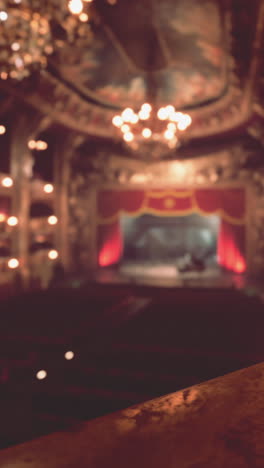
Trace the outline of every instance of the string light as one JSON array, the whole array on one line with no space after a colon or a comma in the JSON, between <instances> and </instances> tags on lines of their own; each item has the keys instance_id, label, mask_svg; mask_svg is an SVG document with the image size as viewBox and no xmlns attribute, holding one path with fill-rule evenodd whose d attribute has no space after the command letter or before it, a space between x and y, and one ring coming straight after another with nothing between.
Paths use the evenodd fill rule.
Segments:
<instances>
[{"instance_id":1,"label":"string light","mask_svg":"<svg viewBox=\"0 0 264 468\"><path fill-rule=\"evenodd\" d=\"M5 222L6 220L6 214L2 213L0 213L0 222Z\"/></svg>"},{"instance_id":2,"label":"string light","mask_svg":"<svg viewBox=\"0 0 264 468\"><path fill-rule=\"evenodd\" d=\"M6 127L4 125L0 125L0 135L2 135L6 133Z\"/></svg>"}]
</instances>

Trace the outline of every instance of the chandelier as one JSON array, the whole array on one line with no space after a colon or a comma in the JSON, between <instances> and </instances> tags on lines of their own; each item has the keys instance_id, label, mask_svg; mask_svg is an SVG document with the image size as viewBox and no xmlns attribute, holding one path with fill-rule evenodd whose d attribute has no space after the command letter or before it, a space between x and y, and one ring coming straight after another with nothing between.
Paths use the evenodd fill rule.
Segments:
<instances>
[{"instance_id":1,"label":"chandelier","mask_svg":"<svg viewBox=\"0 0 264 468\"><path fill-rule=\"evenodd\" d=\"M79 34L83 34L81 27L89 20L88 9L88 4L93 0L0 0L0 78L4 80L9 78L18 79L22 79L27 76L36 68L45 68L47 64L47 56L53 53L56 47L61 47L66 42L73 42Z\"/></svg>"},{"instance_id":2,"label":"chandelier","mask_svg":"<svg viewBox=\"0 0 264 468\"><path fill-rule=\"evenodd\" d=\"M157 144L165 146L168 149L175 149L181 142L183 132L191 125L192 121L190 115L181 112L177 112L172 104L165 107L162 107L155 111L154 111L149 103L144 103L138 112L134 112L132 108L127 108L119 115L115 115L112 120L113 125L117 128L123 139L132 149L138 149L142 144L151 143L157 145Z\"/></svg>"}]
</instances>

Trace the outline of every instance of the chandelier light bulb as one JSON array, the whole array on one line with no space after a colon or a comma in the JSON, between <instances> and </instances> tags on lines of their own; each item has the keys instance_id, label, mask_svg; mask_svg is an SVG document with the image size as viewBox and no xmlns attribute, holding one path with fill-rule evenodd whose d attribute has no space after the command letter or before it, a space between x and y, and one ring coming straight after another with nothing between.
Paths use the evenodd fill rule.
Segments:
<instances>
[{"instance_id":1,"label":"chandelier light bulb","mask_svg":"<svg viewBox=\"0 0 264 468\"><path fill-rule=\"evenodd\" d=\"M178 122L180 122L182 118L183 114L180 112L175 112L170 116L170 120L177 123Z\"/></svg>"},{"instance_id":2,"label":"chandelier light bulb","mask_svg":"<svg viewBox=\"0 0 264 468\"><path fill-rule=\"evenodd\" d=\"M177 128L176 124L172 122L169 122L167 126L168 130L173 131L171 132L176 132Z\"/></svg>"},{"instance_id":3,"label":"chandelier light bulb","mask_svg":"<svg viewBox=\"0 0 264 468\"><path fill-rule=\"evenodd\" d=\"M186 120L181 120L180 123L179 121L177 126L180 131L182 131L186 130L186 129L188 126L185 121Z\"/></svg>"},{"instance_id":4,"label":"chandelier light bulb","mask_svg":"<svg viewBox=\"0 0 264 468\"><path fill-rule=\"evenodd\" d=\"M112 121L113 125L117 127L121 127L123 124L123 119L118 115L117 115L113 117Z\"/></svg>"},{"instance_id":5,"label":"chandelier light bulb","mask_svg":"<svg viewBox=\"0 0 264 468\"><path fill-rule=\"evenodd\" d=\"M123 137L126 142L130 142L134 140L134 136L132 132L129 132L125 133Z\"/></svg>"},{"instance_id":6,"label":"chandelier light bulb","mask_svg":"<svg viewBox=\"0 0 264 468\"><path fill-rule=\"evenodd\" d=\"M144 112L149 113L152 111L152 106L148 103L144 103L141 107L141 108Z\"/></svg>"},{"instance_id":7,"label":"chandelier light bulb","mask_svg":"<svg viewBox=\"0 0 264 468\"><path fill-rule=\"evenodd\" d=\"M166 120L168 115L167 110L164 108L160 108L157 113L157 116L159 120Z\"/></svg>"},{"instance_id":8,"label":"chandelier light bulb","mask_svg":"<svg viewBox=\"0 0 264 468\"><path fill-rule=\"evenodd\" d=\"M144 128L142 132L142 136L147 139L151 137L152 136L152 132L151 129L147 128Z\"/></svg>"},{"instance_id":9,"label":"chandelier light bulb","mask_svg":"<svg viewBox=\"0 0 264 468\"><path fill-rule=\"evenodd\" d=\"M132 109L131 108L127 108L122 112L121 116L124 122L130 122L131 118L133 118L134 113Z\"/></svg>"},{"instance_id":10,"label":"chandelier light bulb","mask_svg":"<svg viewBox=\"0 0 264 468\"><path fill-rule=\"evenodd\" d=\"M70 0L68 4L68 7L71 13L74 14L79 15L83 10L83 4L82 0Z\"/></svg>"},{"instance_id":11,"label":"chandelier light bulb","mask_svg":"<svg viewBox=\"0 0 264 468\"><path fill-rule=\"evenodd\" d=\"M6 127L4 125L0 125L0 135L2 135L6 133Z\"/></svg>"},{"instance_id":12,"label":"chandelier light bulb","mask_svg":"<svg viewBox=\"0 0 264 468\"><path fill-rule=\"evenodd\" d=\"M170 105L168 105L165 107L167 114L168 117L172 116L175 112L175 110L174 106Z\"/></svg>"},{"instance_id":13,"label":"chandelier light bulb","mask_svg":"<svg viewBox=\"0 0 264 468\"><path fill-rule=\"evenodd\" d=\"M174 132L170 130L166 130L164 133L164 135L165 139L170 140L174 138Z\"/></svg>"},{"instance_id":14,"label":"chandelier light bulb","mask_svg":"<svg viewBox=\"0 0 264 468\"><path fill-rule=\"evenodd\" d=\"M121 131L124 133L130 132L130 126L126 124L125 124L121 126Z\"/></svg>"},{"instance_id":15,"label":"chandelier light bulb","mask_svg":"<svg viewBox=\"0 0 264 468\"><path fill-rule=\"evenodd\" d=\"M134 124L138 123L139 119L138 115L137 114L133 114L133 115L130 120L130 123Z\"/></svg>"},{"instance_id":16,"label":"chandelier light bulb","mask_svg":"<svg viewBox=\"0 0 264 468\"><path fill-rule=\"evenodd\" d=\"M141 121L142 120L148 120L150 116L150 113L148 111L141 109L138 114L138 115Z\"/></svg>"}]
</instances>

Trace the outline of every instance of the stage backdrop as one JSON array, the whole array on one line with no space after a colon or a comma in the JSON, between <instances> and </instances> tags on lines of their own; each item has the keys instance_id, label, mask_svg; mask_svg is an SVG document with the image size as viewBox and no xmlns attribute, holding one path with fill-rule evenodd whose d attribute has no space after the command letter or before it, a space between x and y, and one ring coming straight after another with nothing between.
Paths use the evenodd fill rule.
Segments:
<instances>
[{"instance_id":1,"label":"stage backdrop","mask_svg":"<svg viewBox=\"0 0 264 468\"><path fill-rule=\"evenodd\" d=\"M147 213L159 216L185 216L195 213L203 215L218 215L221 220L220 231L218 237L217 255L219 264L234 272L241 273L246 270L245 247L245 231L246 207L245 192L244 188L216 189L209 189L181 190L166 190L162 189L148 190L102 190L97 193L97 216L98 262L100 266L109 266L116 263L121 259L123 250L121 230L119 220L120 215L124 214L132 216L137 216Z\"/></svg>"}]
</instances>

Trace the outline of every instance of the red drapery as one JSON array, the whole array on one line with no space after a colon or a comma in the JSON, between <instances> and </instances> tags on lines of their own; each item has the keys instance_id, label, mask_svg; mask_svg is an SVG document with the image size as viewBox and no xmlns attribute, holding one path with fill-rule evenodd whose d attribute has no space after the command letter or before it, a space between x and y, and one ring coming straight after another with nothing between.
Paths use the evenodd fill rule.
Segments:
<instances>
[{"instance_id":1,"label":"red drapery","mask_svg":"<svg viewBox=\"0 0 264 468\"><path fill-rule=\"evenodd\" d=\"M246 270L244 229L245 223L245 192L244 188L228 189L209 189L185 190L170 190L158 189L146 191L138 190L105 190L98 192L97 200L99 265L106 266L117 262L121 258L123 249L122 236L119 225L119 217L122 213L133 216L137 216L144 213L149 213L161 216L184 216L194 213L205 215L215 214L220 216L222 221L218 239L218 260L221 265L235 272L242 272Z\"/></svg>"}]
</instances>

